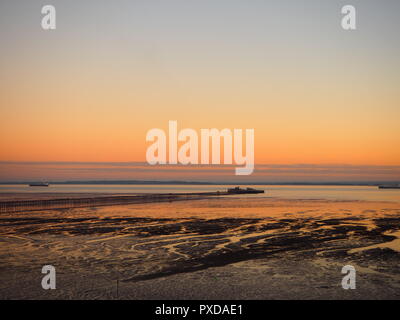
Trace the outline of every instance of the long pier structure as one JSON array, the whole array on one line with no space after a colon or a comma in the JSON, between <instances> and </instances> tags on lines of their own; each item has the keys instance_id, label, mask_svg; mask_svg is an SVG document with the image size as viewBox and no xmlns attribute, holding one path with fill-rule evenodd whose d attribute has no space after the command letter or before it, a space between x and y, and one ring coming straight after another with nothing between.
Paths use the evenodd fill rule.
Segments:
<instances>
[{"instance_id":1,"label":"long pier structure","mask_svg":"<svg viewBox=\"0 0 400 320\"><path fill-rule=\"evenodd\" d=\"M85 197L70 197L46 199L13 200L0 201L0 213L6 213L26 211L44 210L70 208L106 206L115 205L132 204L158 202L166 202L184 200L193 200L216 196L230 195L230 193L217 191L217 192L184 193L171 193L124 195L108 195Z\"/></svg>"}]
</instances>

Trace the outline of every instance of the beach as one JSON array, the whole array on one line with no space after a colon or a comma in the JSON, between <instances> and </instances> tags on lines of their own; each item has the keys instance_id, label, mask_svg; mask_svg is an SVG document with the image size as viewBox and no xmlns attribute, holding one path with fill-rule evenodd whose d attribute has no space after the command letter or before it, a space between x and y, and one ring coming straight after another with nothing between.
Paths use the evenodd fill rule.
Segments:
<instances>
[{"instance_id":1,"label":"beach","mask_svg":"<svg viewBox=\"0 0 400 320\"><path fill-rule=\"evenodd\" d=\"M135 204L4 213L0 217L0 284L0 298L5 299L400 299L400 272L398 268L400 260L400 203L393 201L260 198L243 196L237 197L218 197L174 202L140 203ZM41 286L43 265L55 266L57 274L57 290L43 290ZM346 265L353 265L357 272L357 289L345 291L341 285L343 275L340 270Z\"/></svg>"}]
</instances>

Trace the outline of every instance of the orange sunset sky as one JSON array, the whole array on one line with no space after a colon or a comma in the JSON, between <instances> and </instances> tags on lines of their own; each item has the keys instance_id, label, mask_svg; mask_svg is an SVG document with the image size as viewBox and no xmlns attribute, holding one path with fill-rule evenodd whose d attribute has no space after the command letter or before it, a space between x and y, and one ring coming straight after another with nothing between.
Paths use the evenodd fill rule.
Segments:
<instances>
[{"instance_id":1,"label":"orange sunset sky","mask_svg":"<svg viewBox=\"0 0 400 320\"><path fill-rule=\"evenodd\" d=\"M212 171L203 172L181 168L173 172L160 168L146 169L145 158L146 148L150 145L145 139L148 130L154 128L168 129L168 120L177 120L179 129L224 128L255 128L255 165L290 165L292 171L264 173L263 179L283 180L301 173L309 181L316 174L310 166L305 174L296 164L311 164L324 169L323 180L373 179L400 180L400 54L398 2L389 0L383 7L376 1L353 1L358 13L357 30L347 32L340 27L342 1L309 1L300 5L298 1L112 1L86 1L82 4L63 1L48 1L57 8L57 30L43 31L40 26L42 2L38 1L6 1L0 3L0 37L2 44L0 67L0 180L45 179L144 178L204 179L213 177ZM127 171L109 170L116 163L136 163ZM349 176L349 167L359 169L357 177Z\"/></svg>"}]
</instances>

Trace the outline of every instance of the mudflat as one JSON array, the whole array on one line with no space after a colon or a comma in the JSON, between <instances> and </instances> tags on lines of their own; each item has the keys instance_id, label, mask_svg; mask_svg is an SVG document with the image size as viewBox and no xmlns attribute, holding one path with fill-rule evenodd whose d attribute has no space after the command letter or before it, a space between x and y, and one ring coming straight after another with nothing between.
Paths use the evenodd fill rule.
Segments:
<instances>
[{"instance_id":1,"label":"mudflat","mask_svg":"<svg viewBox=\"0 0 400 320\"><path fill-rule=\"evenodd\" d=\"M384 299L400 299L400 204L395 202L306 200L291 200L275 198L221 197L169 203L153 203L21 212L0 215L0 299L7 299ZM345 291L341 285L342 277L341 270L344 265L353 265L357 270L357 289ZM57 286L56 290L45 290L41 288L42 266L50 264L56 268Z\"/></svg>"}]
</instances>

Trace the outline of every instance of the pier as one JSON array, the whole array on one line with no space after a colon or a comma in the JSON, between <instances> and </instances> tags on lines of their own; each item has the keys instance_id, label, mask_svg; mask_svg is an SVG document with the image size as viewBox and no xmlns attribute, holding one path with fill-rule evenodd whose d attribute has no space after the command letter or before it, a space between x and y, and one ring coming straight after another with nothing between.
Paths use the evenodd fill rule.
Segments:
<instances>
[{"instance_id":1,"label":"pier","mask_svg":"<svg viewBox=\"0 0 400 320\"><path fill-rule=\"evenodd\" d=\"M99 196L85 197L70 197L46 199L13 200L0 201L0 213L7 213L27 211L46 210L72 208L105 206L146 203L163 202L202 199L217 196L229 195L229 192L215 192L187 193L148 194Z\"/></svg>"}]
</instances>

